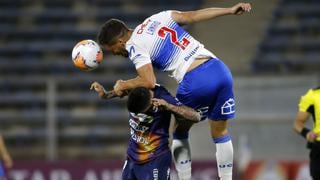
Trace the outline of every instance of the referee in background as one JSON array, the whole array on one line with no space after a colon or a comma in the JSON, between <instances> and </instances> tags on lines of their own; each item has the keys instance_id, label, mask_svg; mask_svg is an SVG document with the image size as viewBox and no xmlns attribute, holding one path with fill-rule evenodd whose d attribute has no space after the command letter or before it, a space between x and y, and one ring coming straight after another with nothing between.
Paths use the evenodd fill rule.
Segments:
<instances>
[{"instance_id":1,"label":"referee in background","mask_svg":"<svg viewBox=\"0 0 320 180\"><path fill-rule=\"evenodd\" d=\"M308 90L306 94L301 97L299 104L299 111L296 116L294 123L294 130L307 140L307 146L310 150L310 174L314 180L320 180L320 87ZM313 118L314 124L312 129L308 129L305 125L311 114Z\"/></svg>"}]
</instances>

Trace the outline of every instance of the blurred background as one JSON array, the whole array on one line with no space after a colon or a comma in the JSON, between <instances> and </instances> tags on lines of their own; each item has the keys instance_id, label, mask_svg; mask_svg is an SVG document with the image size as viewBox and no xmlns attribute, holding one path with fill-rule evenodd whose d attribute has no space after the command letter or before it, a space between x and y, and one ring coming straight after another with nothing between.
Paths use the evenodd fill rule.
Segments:
<instances>
[{"instance_id":1,"label":"blurred background","mask_svg":"<svg viewBox=\"0 0 320 180\"><path fill-rule=\"evenodd\" d=\"M58 180L84 179L89 180L120 180L122 163L125 158L126 146L129 137L128 116L125 107L126 98L107 101L100 100L96 93L89 90L91 82L98 81L110 90L117 79L126 79L135 76L135 68L127 59L111 56L105 52L103 64L95 71L88 73L81 72L72 65L71 54L73 46L79 41L85 39L95 39L100 26L110 18L117 18L127 22L132 29L147 17L157 12L168 9L191 10L213 6L224 7L231 6L241 1L205 0L67 0L0 0L0 131L15 162L14 167L7 172L8 179L19 180L47 179ZM298 108L297 104L301 96L309 89L320 85L320 0L248 0L253 6L252 12L241 16L227 16L186 27L196 39L200 40L206 47L223 60L232 70L234 77L237 106L237 118L230 120L230 132L232 136L235 153L235 179L291 180L302 178L308 179L308 151L305 146L305 140L294 132L292 126ZM215 148L211 140L208 127L208 121L204 121L195 125L191 130L190 139L193 161L194 179L216 179ZM175 94L176 83L164 73L157 72L158 81L168 87ZM174 172L171 179L177 179Z\"/></svg>"}]
</instances>

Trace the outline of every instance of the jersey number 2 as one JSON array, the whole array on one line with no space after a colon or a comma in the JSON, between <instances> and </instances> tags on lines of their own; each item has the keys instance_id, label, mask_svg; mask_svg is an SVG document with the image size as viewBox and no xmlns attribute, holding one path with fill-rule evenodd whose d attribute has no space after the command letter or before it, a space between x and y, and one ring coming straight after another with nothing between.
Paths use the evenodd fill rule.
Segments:
<instances>
[{"instance_id":1,"label":"jersey number 2","mask_svg":"<svg viewBox=\"0 0 320 180\"><path fill-rule=\"evenodd\" d=\"M190 42L187 38L183 37L180 43L177 37L177 32L175 30L164 26L159 29L158 34L162 39L165 39L167 33L168 34L170 35L171 42L177 46L184 50L189 44Z\"/></svg>"}]
</instances>

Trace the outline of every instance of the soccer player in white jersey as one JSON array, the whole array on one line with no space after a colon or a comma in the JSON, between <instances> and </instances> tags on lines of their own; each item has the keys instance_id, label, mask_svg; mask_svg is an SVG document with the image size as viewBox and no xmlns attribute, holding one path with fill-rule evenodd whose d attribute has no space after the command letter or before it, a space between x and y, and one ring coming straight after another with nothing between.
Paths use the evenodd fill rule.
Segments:
<instances>
[{"instance_id":1,"label":"soccer player in white jersey","mask_svg":"<svg viewBox=\"0 0 320 180\"><path fill-rule=\"evenodd\" d=\"M213 142L216 144L216 156L218 167L218 172L220 179L225 180L232 179L233 155L233 148L230 136L227 129L227 120L234 117L235 107L233 92L233 82L231 73L226 65L198 41L182 28L182 25L208 20L225 15L238 15L251 11L251 5L247 3L240 3L228 8L208 8L199 10L182 12L173 10L160 12L147 18L139 25L133 29L128 28L122 21L115 19L110 19L102 26L98 36L98 41L100 45L115 55L121 55L125 57L129 57L134 64L139 75L135 78L127 80L118 80L114 86L114 90L119 97L126 90L141 86L146 87L151 89L155 87L156 79L153 68L170 72L172 77L176 79L178 85L176 97L184 104L188 106L206 113L209 120ZM188 131L192 125L181 124L177 123L173 138L172 151L174 155L175 165L180 179L191 179L191 157L188 139Z\"/></svg>"}]
</instances>

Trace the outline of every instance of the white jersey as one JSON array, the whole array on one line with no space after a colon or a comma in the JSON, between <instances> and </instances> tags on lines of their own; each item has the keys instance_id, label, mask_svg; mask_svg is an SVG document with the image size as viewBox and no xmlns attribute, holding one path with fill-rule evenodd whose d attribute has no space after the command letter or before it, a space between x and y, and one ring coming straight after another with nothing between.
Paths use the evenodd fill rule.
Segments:
<instances>
[{"instance_id":1,"label":"white jersey","mask_svg":"<svg viewBox=\"0 0 320 180\"><path fill-rule=\"evenodd\" d=\"M178 83L181 82L187 70L196 57L200 56L217 57L210 52L204 46L190 35L176 22L171 17L171 11L163 11L148 18L141 24L136 27L133 32L131 37L126 44L126 49L128 50L130 59L134 64L137 69L147 64L152 63L152 66L162 71L166 71L171 72L171 76L175 78Z\"/></svg>"}]
</instances>

